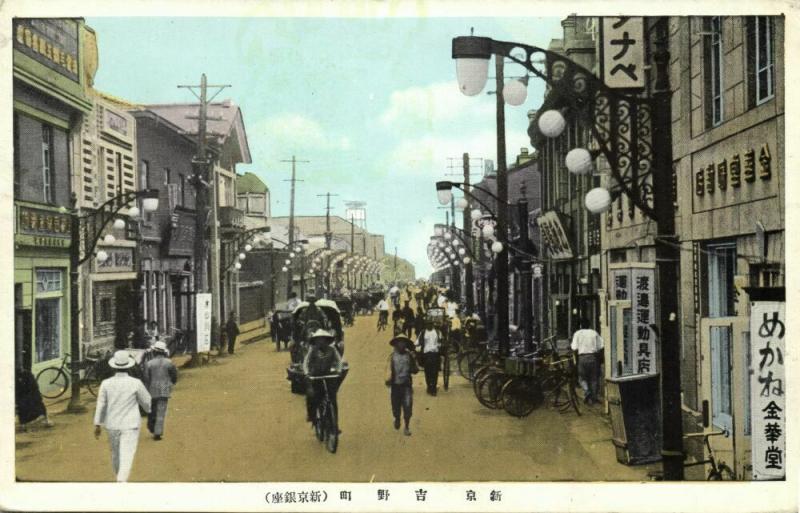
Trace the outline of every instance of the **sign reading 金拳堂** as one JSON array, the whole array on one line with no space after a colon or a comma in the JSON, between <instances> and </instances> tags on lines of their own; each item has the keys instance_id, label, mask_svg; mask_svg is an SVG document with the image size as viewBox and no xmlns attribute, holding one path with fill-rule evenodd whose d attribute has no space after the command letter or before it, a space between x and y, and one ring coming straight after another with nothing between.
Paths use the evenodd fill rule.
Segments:
<instances>
[{"instance_id":1,"label":"sign reading \u91d1\u62f3\u5802","mask_svg":"<svg viewBox=\"0 0 800 513\"><path fill-rule=\"evenodd\" d=\"M655 270L651 268L636 268L618 268L610 270L611 299L619 301L630 301L631 314L630 337L632 344L633 359L635 363L634 370L635 374L653 374L657 373L655 334L651 326L655 321Z\"/></svg>"},{"instance_id":2,"label":"sign reading \u91d1\u62f3\u5802","mask_svg":"<svg viewBox=\"0 0 800 513\"><path fill-rule=\"evenodd\" d=\"M640 17L602 17L603 80L608 87L615 88L644 88L644 19Z\"/></svg>"},{"instance_id":3,"label":"sign reading \u91d1\u62f3\u5802","mask_svg":"<svg viewBox=\"0 0 800 513\"><path fill-rule=\"evenodd\" d=\"M212 295L209 293L198 293L196 296L196 322L197 344L197 352L201 353L210 351L211 341L211 307Z\"/></svg>"},{"instance_id":4,"label":"sign reading \u91d1\u62f3\u5802","mask_svg":"<svg viewBox=\"0 0 800 513\"><path fill-rule=\"evenodd\" d=\"M779 480L785 478L786 452L785 428L786 404L784 388L785 372L784 360L785 346L785 303L779 302L760 301L751 303L750 329L751 337L751 360L754 371L751 378L751 410L752 428L751 432L752 448L753 480Z\"/></svg>"}]
</instances>

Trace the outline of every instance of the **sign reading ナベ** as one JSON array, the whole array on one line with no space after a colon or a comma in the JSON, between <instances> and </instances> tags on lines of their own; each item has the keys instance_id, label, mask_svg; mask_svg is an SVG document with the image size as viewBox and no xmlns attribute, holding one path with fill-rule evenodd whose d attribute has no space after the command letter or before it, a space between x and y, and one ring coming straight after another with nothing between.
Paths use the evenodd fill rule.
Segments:
<instances>
[{"instance_id":1,"label":"sign reading \u30ca\u30d9","mask_svg":"<svg viewBox=\"0 0 800 513\"><path fill-rule=\"evenodd\" d=\"M78 24L72 19L38 18L14 18L13 25L14 48L45 66L74 81L79 81L78 41Z\"/></svg>"},{"instance_id":2,"label":"sign reading \u30ca\u30d9","mask_svg":"<svg viewBox=\"0 0 800 513\"><path fill-rule=\"evenodd\" d=\"M750 385L752 429L751 433L753 474L754 480L779 480L785 478L786 458L786 441L785 427L786 423L785 372L785 302L751 302L750 330L753 372Z\"/></svg>"},{"instance_id":3,"label":"sign reading \u30ca\u30d9","mask_svg":"<svg viewBox=\"0 0 800 513\"><path fill-rule=\"evenodd\" d=\"M603 78L606 85L612 88L644 88L644 19L640 17L603 17L602 22L603 56Z\"/></svg>"}]
</instances>

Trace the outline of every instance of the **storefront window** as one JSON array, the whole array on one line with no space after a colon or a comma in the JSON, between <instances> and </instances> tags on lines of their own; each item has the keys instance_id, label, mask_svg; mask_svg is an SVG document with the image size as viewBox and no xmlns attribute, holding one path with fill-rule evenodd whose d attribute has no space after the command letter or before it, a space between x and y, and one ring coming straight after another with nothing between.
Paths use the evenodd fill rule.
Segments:
<instances>
[{"instance_id":1,"label":"storefront window","mask_svg":"<svg viewBox=\"0 0 800 513\"><path fill-rule=\"evenodd\" d=\"M59 270L36 270L36 293L57 292L62 290L62 272Z\"/></svg>"},{"instance_id":2,"label":"storefront window","mask_svg":"<svg viewBox=\"0 0 800 513\"><path fill-rule=\"evenodd\" d=\"M60 357L61 337L61 298L36 299L36 353L38 362L43 362L55 359Z\"/></svg>"},{"instance_id":3,"label":"storefront window","mask_svg":"<svg viewBox=\"0 0 800 513\"><path fill-rule=\"evenodd\" d=\"M732 429L731 373L731 326L711 326L711 367L712 421L714 425L728 430Z\"/></svg>"}]
</instances>

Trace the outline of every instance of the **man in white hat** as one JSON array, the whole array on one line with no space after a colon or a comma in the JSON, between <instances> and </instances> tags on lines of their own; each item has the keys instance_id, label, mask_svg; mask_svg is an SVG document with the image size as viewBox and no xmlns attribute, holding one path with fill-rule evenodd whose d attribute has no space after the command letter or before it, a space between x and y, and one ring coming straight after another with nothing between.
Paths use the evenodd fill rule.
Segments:
<instances>
[{"instance_id":1,"label":"man in white hat","mask_svg":"<svg viewBox=\"0 0 800 513\"><path fill-rule=\"evenodd\" d=\"M152 346L155 356L144 365L143 380L152 398L150 414L148 418L148 429L154 436L154 440L161 440L163 434L165 417L167 409L167 403L171 394L172 387L177 381L177 369L169 358L169 352L165 342L159 341Z\"/></svg>"},{"instance_id":2,"label":"man in white hat","mask_svg":"<svg viewBox=\"0 0 800 513\"><path fill-rule=\"evenodd\" d=\"M102 381L98 394L94 420L95 438L99 438L103 424L108 434L112 453L112 465L118 482L126 482L129 476L138 443L140 422L139 406L149 414L151 407L151 397L141 381L130 376L126 371L137 365L134 357L124 350L115 352L108 365L117 371L113 376Z\"/></svg>"}]
</instances>

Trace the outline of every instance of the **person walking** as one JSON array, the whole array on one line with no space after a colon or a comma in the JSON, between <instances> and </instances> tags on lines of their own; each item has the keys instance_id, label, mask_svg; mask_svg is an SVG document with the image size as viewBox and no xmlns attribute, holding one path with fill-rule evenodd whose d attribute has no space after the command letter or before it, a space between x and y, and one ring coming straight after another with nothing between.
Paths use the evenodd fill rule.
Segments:
<instances>
[{"instance_id":1,"label":"person walking","mask_svg":"<svg viewBox=\"0 0 800 513\"><path fill-rule=\"evenodd\" d=\"M234 354L235 345L236 339L240 332L239 327L235 320L235 311L231 311L227 322L225 325L225 329L227 340L227 351L230 355Z\"/></svg>"},{"instance_id":2,"label":"person walking","mask_svg":"<svg viewBox=\"0 0 800 513\"><path fill-rule=\"evenodd\" d=\"M427 390L428 395L437 396L438 377L440 365L441 334L434 328L432 320L428 319L425 324L425 329L418 338L417 345L422 354Z\"/></svg>"},{"instance_id":3,"label":"person walking","mask_svg":"<svg viewBox=\"0 0 800 513\"><path fill-rule=\"evenodd\" d=\"M177 383L177 369L169 358L169 353L166 345L163 341L159 341L153 346L155 357L145 364L143 376L143 380L151 397L151 408L147 425L148 429L153 435L155 440L161 440L163 435L167 405L173 385Z\"/></svg>"},{"instance_id":4,"label":"person walking","mask_svg":"<svg viewBox=\"0 0 800 513\"><path fill-rule=\"evenodd\" d=\"M425 323L426 313L423 305L419 305L417 309L417 314L415 318L415 337L419 337L420 333L424 331L425 327Z\"/></svg>"},{"instance_id":5,"label":"person walking","mask_svg":"<svg viewBox=\"0 0 800 513\"><path fill-rule=\"evenodd\" d=\"M403 330L404 334L409 338L411 337L416 318L413 310L410 305L410 301L406 300L401 312L404 319Z\"/></svg>"},{"instance_id":6,"label":"person walking","mask_svg":"<svg viewBox=\"0 0 800 513\"><path fill-rule=\"evenodd\" d=\"M130 474L138 443L141 418L139 408L150 414L151 407L151 396L141 381L129 375L127 371L137 365L134 357L124 350L119 350L109 359L109 366L117 372L111 377L103 380L98 391L96 409L94 417L94 433L96 440L100 437L101 427L105 426L110 441L112 464L117 482L126 482Z\"/></svg>"},{"instance_id":7,"label":"person walking","mask_svg":"<svg viewBox=\"0 0 800 513\"><path fill-rule=\"evenodd\" d=\"M409 424L412 415L413 401L412 375L417 374L419 370L414 355L414 345L410 339L402 335L391 339L390 344L394 349L390 355L388 364L389 372L385 384L391 388L390 397L392 412L394 419L393 426L397 431L400 427L400 417L402 412L405 436L411 436Z\"/></svg>"},{"instance_id":8,"label":"person walking","mask_svg":"<svg viewBox=\"0 0 800 513\"><path fill-rule=\"evenodd\" d=\"M158 325L156 321L151 321L149 324L149 328L144 330L147 338L148 343L148 347L152 347L160 338L159 330L158 329Z\"/></svg>"},{"instance_id":9,"label":"person walking","mask_svg":"<svg viewBox=\"0 0 800 513\"><path fill-rule=\"evenodd\" d=\"M604 344L602 337L594 330L589 328L589 322L584 318L581 322L581 329L577 330L573 336L571 344L571 349L576 352L577 356L578 375L581 386L584 391L584 403L591 404L598 402L599 374L600 368L601 354Z\"/></svg>"}]
</instances>

